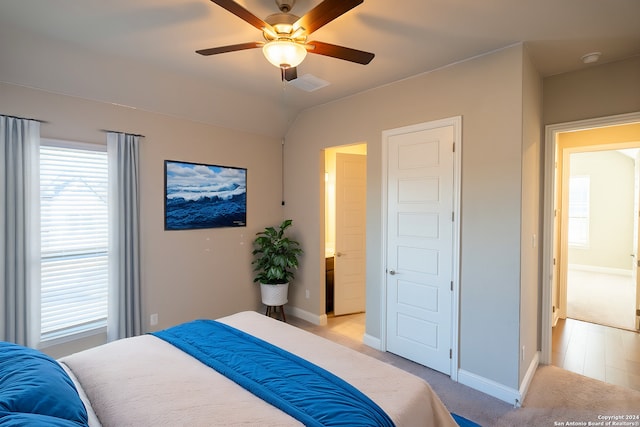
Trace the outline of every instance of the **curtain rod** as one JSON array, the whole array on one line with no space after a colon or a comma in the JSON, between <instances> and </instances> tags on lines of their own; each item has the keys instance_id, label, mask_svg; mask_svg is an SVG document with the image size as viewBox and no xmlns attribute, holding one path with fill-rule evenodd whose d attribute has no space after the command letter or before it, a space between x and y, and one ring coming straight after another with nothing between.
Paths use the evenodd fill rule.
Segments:
<instances>
[{"instance_id":1,"label":"curtain rod","mask_svg":"<svg viewBox=\"0 0 640 427\"><path fill-rule=\"evenodd\" d=\"M104 129L100 129L101 132L109 133L113 133L126 134L134 136L146 138L145 135L118 131Z\"/></svg>"},{"instance_id":2,"label":"curtain rod","mask_svg":"<svg viewBox=\"0 0 640 427\"><path fill-rule=\"evenodd\" d=\"M0 114L1 115L8 118L12 118L16 119L25 120L35 121L41 123L49 123L49 122L42 120L32 118L28 118L10 115L4 114Z\"/></svg>"}]
</instances>

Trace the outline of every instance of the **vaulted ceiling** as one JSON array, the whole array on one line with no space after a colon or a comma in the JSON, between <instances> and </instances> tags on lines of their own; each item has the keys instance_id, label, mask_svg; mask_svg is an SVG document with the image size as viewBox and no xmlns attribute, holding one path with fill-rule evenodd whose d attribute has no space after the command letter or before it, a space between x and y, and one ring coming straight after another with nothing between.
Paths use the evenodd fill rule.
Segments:
<instances>
[{"instance_id":1,"label":"vaulted ceiling","mask_svg":"<svg viewBox=\"0 0 640 427\"><path fill-rule=\"evenodd\" d=\"M280 137L299 111L525 41L542 77L594 66L582 62L581 57L588 52L602 52L599 64L640 55L640 0L485 0L408 0L402 1L368 0L316 31L313 39L376 53L371 64L362 65L318 55L309 55L298 68L299 78L320 78L330 84L311 93L282 82L279 70L267 62L259 48L206 57L195 53L197 49L262 40L260 31L208 0L55 0L13 0L0 3L0 81L187 118L194 120ZM236 0L239 4L262 19L278 10L274 0ZM321 0L297 0L292 12L301 17Z\"/></svg>"}]
</instances>

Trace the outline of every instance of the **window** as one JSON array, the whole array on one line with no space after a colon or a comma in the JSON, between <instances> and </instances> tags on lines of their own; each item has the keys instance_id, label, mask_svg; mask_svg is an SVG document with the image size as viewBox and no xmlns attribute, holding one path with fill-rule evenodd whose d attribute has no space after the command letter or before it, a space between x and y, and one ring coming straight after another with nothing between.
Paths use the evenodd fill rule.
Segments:
<instances>
[{"instance_id":1,"label":"window","mask_svg":"<svg viewBox=\"0 0 640 427\"><path fill-rule=\"evenodd\" d=\"M41 280L40 318L41 322L40 341L49 341L106 327L108 294L108 258L109 237L108 214L108 172L106 147L87 144L74 144L57 141L43 140L40 149Z\"/></svg>"},{"instance_id":2,"label":"window","mask_svg":"<svg viewBox=\"0 0 640 427\"><path fill-rule=\"evenodd\" d=\"M571 176L569 186L569 210L568 239L569 245L579 247L587 247L589 244L589 226L590 176Z\"/></svg>"}]
</instances>

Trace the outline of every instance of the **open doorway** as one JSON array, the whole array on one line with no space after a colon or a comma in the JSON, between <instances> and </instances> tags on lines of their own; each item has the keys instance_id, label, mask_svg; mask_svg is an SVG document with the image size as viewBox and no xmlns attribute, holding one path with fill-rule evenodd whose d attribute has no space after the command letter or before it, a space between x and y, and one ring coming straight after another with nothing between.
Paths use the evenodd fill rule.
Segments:
<instances>
[{"instance_id":1,"label":"open doorway","mask_svg":"<svg viewBox=\"0 0 640 427\"><path fill-rule=\"evenodd\" d=\"M570 282L574 271L608 273L615 272L632 277L635 294L626 298L632 300L628 308L633 319L633 329L637 331L640 300L638 289L638 181L638 164L640 160L635 152L627 159L628 152L620 152L616 150L640 147L640 113L623 115L547 126L545 149L545 187L543 285L541 362L555 365L588 376L616 384L633 388L640 388L640 372L629 372L629 366L635 366L640 342L640 333L602 325L570 318L579 316L571 312L568 302L570 298ZM603 261L615 252L611 246L607 249L610 253L594 256L585 249L595 245L596 231L610 239L619 219L604 221L599 230L594 228L596 211L605 212L613 209L612 203L601 200L596 207L589 199L595 196L588 182L605 168L605 159L596 153L608 153L610 159L631 165L633 183L626 182L625 201L632 215L626 217L626 242L615 245L617 264ZM611 288L607 297L592 297L600 306L611 297ZM609 196L621 190L609 182ZM569 186L576 194L571 207ZM584 286L577 292L584 296L587 292ZM591 172L585 169L585 165L590 163ZM575 172L571 183L571 166ZM625 166L628 175L629 167Z\"/></svg>"},{"instance_id":2,"label":"open doorway","mask_svg":"<svg viewBox=\"0 0 640 427\"><path fill-rule=\"evenodd\" d=\"M326 310L329 327L335 327L337 333L343 333L361 341L364 334L366 297L366 164L367 144L356 144L328 148L324 150L325 172L325 240Z\"/></svg>"},{"instance_id":3,"label":"open doorway","mask_svg":"<svg viewBox=\"0 0 640 427\"><path fill-rule=\"evenodd\" d=\"M564 196L568 210L567 233L562 233L561 239L566 239L567 254L566 261L560 263L560 276L566 276L566 297L559 300L566 301L566 307L559 308L569 318L622 329L635 330L635 312L636 288L633 277L634 263L634 231L638 219L634 212L638 202L638 195L635 189L635 176L638 148L615 150L607 149L606 145L578 146L565 150L563 171L565 170L562 188L566 190ZM581 132L574 132L568 136L582 138ZM559 134L561 147L567 135Z\"/></svg>"}]
</instances>

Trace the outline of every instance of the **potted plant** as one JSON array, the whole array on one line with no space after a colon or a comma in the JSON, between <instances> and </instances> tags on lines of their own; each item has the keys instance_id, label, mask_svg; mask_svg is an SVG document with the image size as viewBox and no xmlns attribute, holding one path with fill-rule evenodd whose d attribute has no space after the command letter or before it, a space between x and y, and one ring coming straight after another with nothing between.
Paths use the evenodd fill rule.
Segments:
<instances>
[{"instance_id":1,"label":"potted plant","mask_svg":"<svg viewBox=\"0 0 640 427\"><path fill-rule=\"evenodd\" d=\"M256 273L254 281L260 283L261 287L262 302L268 307L274 307L283 306L287 301L288 284L295 277L293 272L298 266L298 258L303 252L298 242L284 235L286 229L292 225L292 219L287 219L282 222L277 229L273 227L267 227L264 231L257 233L254 242L254 249L252 253L255 257L252 263Z\"/></svg>"}]
</instances>

